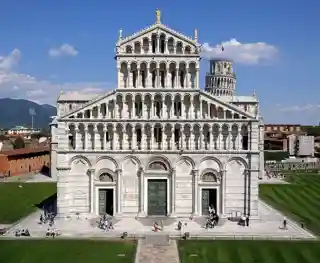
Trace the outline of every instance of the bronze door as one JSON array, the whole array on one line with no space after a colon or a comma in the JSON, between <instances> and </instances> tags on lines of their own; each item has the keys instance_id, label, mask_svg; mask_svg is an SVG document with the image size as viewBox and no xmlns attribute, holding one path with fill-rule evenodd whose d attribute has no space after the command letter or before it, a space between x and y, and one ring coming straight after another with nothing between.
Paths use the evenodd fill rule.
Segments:
<instances>
[{"instance_id":1,"label":"bronze door","mask_svg":"<svg viewBox=\"0 0 320 263\"><path fill-rule=\"evenodd\" d=\"M149 179L148 182L148 215L167 215L167 180Z\"/></svg>"}]
</instances>

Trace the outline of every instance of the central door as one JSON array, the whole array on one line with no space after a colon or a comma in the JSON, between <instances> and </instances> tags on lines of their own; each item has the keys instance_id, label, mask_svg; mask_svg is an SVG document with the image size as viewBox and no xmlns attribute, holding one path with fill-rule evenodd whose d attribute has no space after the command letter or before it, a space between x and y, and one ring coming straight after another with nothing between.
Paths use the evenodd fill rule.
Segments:
<instances>
[{"instance_id":1,"label":"central door","mask_svg":"<svg viewBox=\"0 0 320 263\"><path fill-rule=\"evenodd\" d=\"M202 189L202 215L209 215L209 206L213 207L217 213L217 190L215 189Z\"/></svg>"},{"instance_id":2,"label":"central door","mask_svg":"<svg viewBox=\"0 0 320 263\"><path fill-rule=\"evenodd\" d=\"M167 180L165 179L149 179L148 182L148 215L161 215L166 216L167 214Z\"/></svg>"},{"instance_id":3,"label":"central door","mask_svg":"<svg viewBox=\"0 0 320 263\"><path fill-rule=\"evenodd\" d=\"M103 214L113 215L113 189L99 189L99 215L105 215Z\"/></svg>"}]
</instances>

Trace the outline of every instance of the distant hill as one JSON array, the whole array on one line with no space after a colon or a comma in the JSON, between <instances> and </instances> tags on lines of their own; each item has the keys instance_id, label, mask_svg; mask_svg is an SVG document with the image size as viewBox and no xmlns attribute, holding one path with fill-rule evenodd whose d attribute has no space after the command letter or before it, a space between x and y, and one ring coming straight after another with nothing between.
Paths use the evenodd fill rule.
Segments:
<instances>
[{"instance_id":1,"label":"distant hill","mask_svg":"<svg viewBox=\"0 0 320 263\"><path fill-rule=\"evenodd\" d=\"M16 99L4 98L0 100L0 128L5 128L7 129L12 128L18 125L26 126L27 127L31 127L31 120L30 109L34 109L35 114L34 121L34 128L48 128L48 124L52 121L50 117L56 115L56 107L47 104L41 105L34 102L22 99Z\"/></svg>"}]
</instances>

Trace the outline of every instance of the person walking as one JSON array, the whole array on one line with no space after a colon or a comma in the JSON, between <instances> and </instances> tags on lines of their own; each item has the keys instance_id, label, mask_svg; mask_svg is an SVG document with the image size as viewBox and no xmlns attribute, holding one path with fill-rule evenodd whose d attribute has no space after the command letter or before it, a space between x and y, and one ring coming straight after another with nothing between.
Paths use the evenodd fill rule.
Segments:
<instances>
[{"instance_id":1,"label":"person walking","mask_svg":"<svg viewBox=\"0 0 320 263\"><path fill-rule=\"evenodd\" d=\"M249 216L247 214L246 218L245 222L246 220L246 226L249 227Z\"/></svg>"},{"instance_id":2,"label":"person walking","mask_svg":"<svg viewBox=\"0 0 320 263\"><path fill-rule=\"evenodd\" d=\"M286 230L287 230L287 221L286 217L284 217L283 222L283 229Z\"/></svg>"}]
</instances>

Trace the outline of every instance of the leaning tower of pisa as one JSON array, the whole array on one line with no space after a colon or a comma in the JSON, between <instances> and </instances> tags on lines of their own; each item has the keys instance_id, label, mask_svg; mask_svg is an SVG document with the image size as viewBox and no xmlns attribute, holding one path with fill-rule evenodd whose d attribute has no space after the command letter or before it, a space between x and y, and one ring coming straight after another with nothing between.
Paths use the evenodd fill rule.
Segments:
<instances>
[{"instance_id":1,"label":"leaning tower of pisa","mask_svg":"<svg viewBox=\"0 0 320 263\"><path fill-rule=\"evenodd\" d=\"M205 87L205 91L206 91L216 96L234 96L235 94L236 75L235 75L233 67L233 62L229 60L216 59L210 61L210 69L208 73L207 71L205 82L206 80Z\"/></svg>"}]
</instances>

